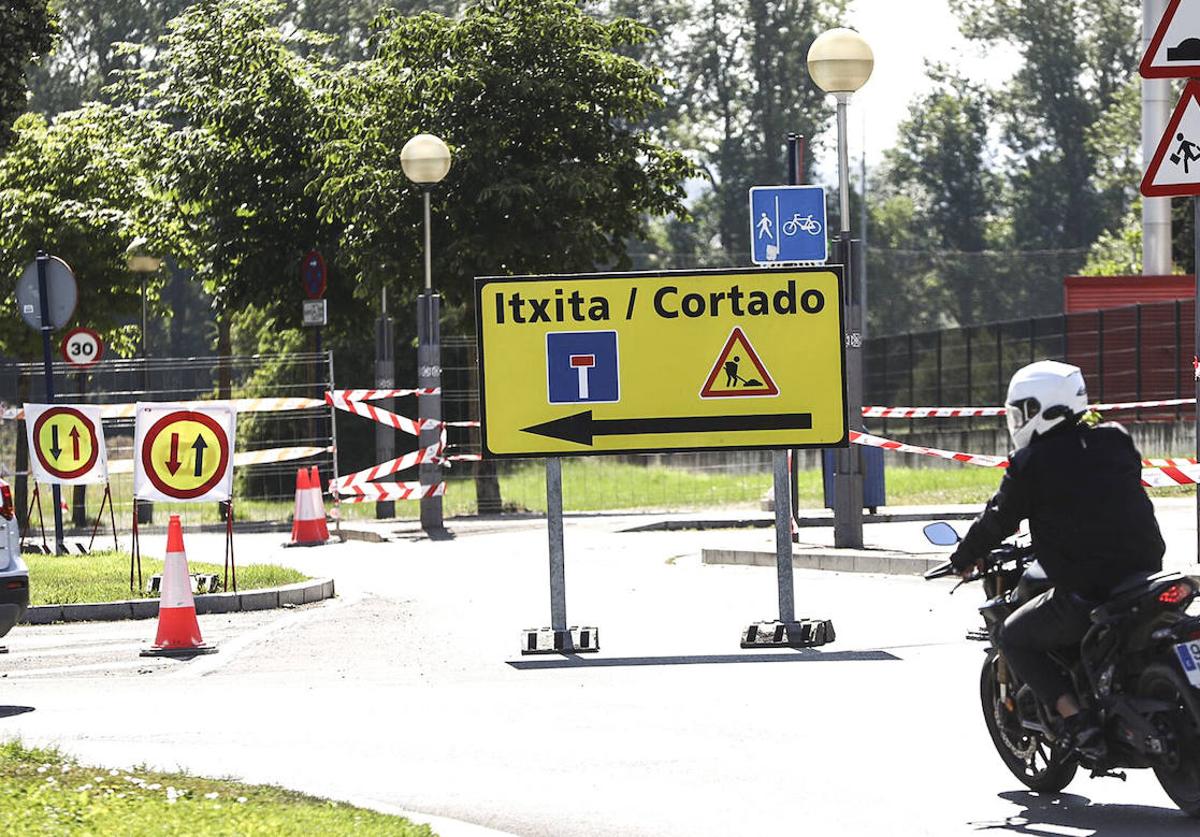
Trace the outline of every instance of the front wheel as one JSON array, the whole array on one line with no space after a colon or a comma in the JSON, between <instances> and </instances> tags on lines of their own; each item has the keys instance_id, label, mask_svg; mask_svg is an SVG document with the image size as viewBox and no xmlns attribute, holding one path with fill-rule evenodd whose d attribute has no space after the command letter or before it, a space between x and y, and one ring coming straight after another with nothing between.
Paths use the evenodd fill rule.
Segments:
<instances>
[{"instance_id":1,"label":"front wheel","mask_svg":"<svg viewBox=\"0 0 1200 837\"><path fill-rule=\"evenodd\" d=\"M1172 709L1157 713L1151 719L1168 741L1167 751L1154 771L1165 792L1179 808L1191 817L1200 818L1200 708L1200 701L1195 692L1172 667L1157 662L1146 667L1139 679L1139 695L1170 704Z\"/></svg>"},{"instance_id":2,"label":"front wheel","mask_svg":"<svg viewBox=\"0 0 1200 837\"><path fill-rule=\"evenodd\" d=\"M1039 792L1059 792L1069 785L1076 773L1078 763L1071 754L1053 746L1038 733L1023 727L1012 697L1007 704L999 699L999 684L997 680L996 651L988 654L981 673L981 700L985 723L1001 759L1015 777L1031 790Z\"/></svg>"}]
</instances>

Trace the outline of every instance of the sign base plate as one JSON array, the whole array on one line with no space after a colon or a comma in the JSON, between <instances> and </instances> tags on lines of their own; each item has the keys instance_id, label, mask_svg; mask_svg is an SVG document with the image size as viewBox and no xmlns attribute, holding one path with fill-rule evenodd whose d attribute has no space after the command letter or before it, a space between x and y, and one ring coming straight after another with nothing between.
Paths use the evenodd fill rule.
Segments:
<instances>
[{"instance_id":1,"label":"sign base plate","mask_svg":"<svg viewBox=\"0 0 1200 837\"><path fill-rule=\"evenodd\" d=\"M751 624L742 634L741 648L784 647L816 647L833 642L836 636L832 620L804 619L794 622L782 622L776 621Z\"/></svg>"},{"instance_id":2,"label":"sign base plate","mask_svg":"<svg viewBox=\"0 0 1200 837\"><path fill-rule=\"evenodd\" d=\"M567 631L556 631L549 627L538 629L528 629L523 632L521 653L525 655L536 654L561 654L599 652L598 628L571 626Z\"/></svg>"}]
</instances>

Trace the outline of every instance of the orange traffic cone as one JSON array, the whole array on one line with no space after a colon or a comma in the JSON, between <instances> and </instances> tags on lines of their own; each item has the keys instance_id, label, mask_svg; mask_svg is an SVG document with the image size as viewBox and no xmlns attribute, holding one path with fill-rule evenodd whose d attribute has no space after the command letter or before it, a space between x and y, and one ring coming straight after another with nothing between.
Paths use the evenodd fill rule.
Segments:
<instances>
[{"instance_id":1,"label":"orange traffic cone","mask_svg":"<svg viewBox=\"0 0 1200 837\"><path fill-rule=\"evenodd\" d=\"M169 520L166 553L162 578L157 635L153 647L141 651L141 656L184 656L217 652L216 648L203 643L197 620L179 515L171 514Z\"/></svg>"},{"instance_id":2,"label":"orange traffic cone","mask_svg":"<svg viewBox=\"0 0 1200 837\"><path fill-rule=\"evenodd\" d=\"M323 511L317 508L321 502L318 488L313 488L308 468L298 468L295 510L293 520L291 545L302 545L306 546L323 544L329 539Z\"/></svg>"},{"instance_id":3,"label":"orange traffic cone","mask_svg":"<svg viewBox=\"0 0 1200 837\"><path fill-rule=\"evenodd\" d=\"M319 521L322 537L326 542L329 538L327 522L327 516L323 498L322 483L318 466L314 464L311 468L310 479L314 508L320 515Z\"/></svg>"}]
</instances>

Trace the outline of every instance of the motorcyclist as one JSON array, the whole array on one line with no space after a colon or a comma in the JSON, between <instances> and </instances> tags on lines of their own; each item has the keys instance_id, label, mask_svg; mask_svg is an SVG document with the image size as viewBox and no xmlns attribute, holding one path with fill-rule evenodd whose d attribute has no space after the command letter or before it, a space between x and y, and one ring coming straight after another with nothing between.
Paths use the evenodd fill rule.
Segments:
<instances>
[{"instance_id":1,"label":"motorcyclist","mask_svg":"<svg viewBox=\"0 0 1200 837\"><path fill-rule=\"evenodd\" d=\"M1051 650L1078 644L1090 626L1090 611L1121 581L1134 573L1160 571L1165 548L1151 503L1141 484L1141 456L1123 428L1115 424L1091 425L1081 420L1087 409L1086 387L1080 368L1055 361L1038 361L1019 370L1011 379L1006 397L1007 423L1015 448L997 493L972 525L950 560L964 578L971 576L982 559L1027 518L1034 553L1054 588L1032 599L1008 617L1000 633L999 646L1009 666L1046 706L1055 707L1071 744L1079 751L1094 756L1103 752L1103 735L1090 713L1083 713L1069 678L1049 656Z\"/></svg>"}]
</instances>

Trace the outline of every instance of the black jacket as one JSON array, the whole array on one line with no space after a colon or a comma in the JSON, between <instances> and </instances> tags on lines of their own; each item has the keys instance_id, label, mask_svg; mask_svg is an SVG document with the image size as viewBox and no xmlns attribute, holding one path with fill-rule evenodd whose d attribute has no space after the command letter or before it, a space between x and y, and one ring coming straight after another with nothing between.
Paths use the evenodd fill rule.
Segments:
<instances>
[{"instance_id":1,"label":"black jacket","mask_svg":"<svg viewBox=\"0 0 1200 837\"><path fill-rule=\"evenodd\" d=\"M1104 599L1115 585L1131 574L1161 570L1165 548L1150 501L1141 484L1141 456L1122 427L1111 423L1092 428L1082 424L1053 429L1010 457L1010 464L998 491L972 526L951 559L957 569L965 569L1015 532L1021 521L1028 518L1034 553L1055 586L1095 600Z\"/></svg>"}]
</instances>

